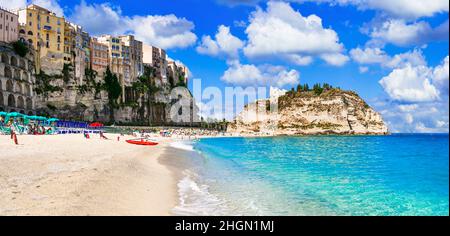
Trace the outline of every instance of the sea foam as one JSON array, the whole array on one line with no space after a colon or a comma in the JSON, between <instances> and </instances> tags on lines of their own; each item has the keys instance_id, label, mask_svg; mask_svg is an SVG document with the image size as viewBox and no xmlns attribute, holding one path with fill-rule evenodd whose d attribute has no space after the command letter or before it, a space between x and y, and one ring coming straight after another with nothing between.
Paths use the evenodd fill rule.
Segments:
<instances>
[{"instance_id":1,"label":"sea foam","mask_svg":"<svg viewBox=\"0 0 450 236\"><path fill-rule=\"evenodd\" d=\"M217 196L209 191L209 186L205 184L200 184L198 180L197 181L198 176L193 172L186 169L183 173L184 177L179 181L178 186L179 200L179 204L172 210L175 215L198 215L202 216L209 215L227 215L225 201L222 200Z\"/></svg>"},{"instance_id":2,"label":"sea foam","mask_svg":"<svg viewBox=\"0 0 450 236\"><path fill-rule=\"evenodd\" d=\"M194 151L194 147L192 143L188 142L184 142L180 141L178 142L174 142L169 145L172 147L178 149L189 151Z\"/></svg>"}]
</instances>

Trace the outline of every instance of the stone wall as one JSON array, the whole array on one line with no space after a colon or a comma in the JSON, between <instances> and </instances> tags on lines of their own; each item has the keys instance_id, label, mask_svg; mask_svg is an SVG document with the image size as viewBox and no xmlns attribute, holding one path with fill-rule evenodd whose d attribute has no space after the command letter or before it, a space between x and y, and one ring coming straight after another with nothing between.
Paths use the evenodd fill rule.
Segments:
<instances>
[{"instance_id":1,"label":"stone wall","mask_svg":"<svg viewBox=\"0 0 450 236\"><path fill-rule=\"evenodd\" d=\"M33 52L28 53L24 58L15 53L12 46L6 43L0 42L0 111L14 112L14 111L26 114L35 114L36 102L33 85L35 81L34 68L34 57Z\"/></svg>"}]
</instances>

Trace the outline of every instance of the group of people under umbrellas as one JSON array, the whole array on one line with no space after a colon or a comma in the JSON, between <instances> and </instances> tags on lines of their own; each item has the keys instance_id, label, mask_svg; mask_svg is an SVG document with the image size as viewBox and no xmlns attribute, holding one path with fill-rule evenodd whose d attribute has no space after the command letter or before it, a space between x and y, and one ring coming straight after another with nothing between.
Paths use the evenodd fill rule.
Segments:
<instances>
[{"instance_id":1,"label":"group of people under umbrellas","mask_svg":"<svg viewBox=\"0 0 450 236\"><path fill-rule=\"evenodd\" d=\"M1 133L10 134L11 138L15 144L18 144L17 134L21 134L40 135L51 133L53 130L51 124L58 121L58 119L54 118L47 119L47 118L40 116L30 116L15 112L8 113L4 112L0 112L0 123ZM49 125L51 127L45 127Z\"/></svg>"}]
</instances>

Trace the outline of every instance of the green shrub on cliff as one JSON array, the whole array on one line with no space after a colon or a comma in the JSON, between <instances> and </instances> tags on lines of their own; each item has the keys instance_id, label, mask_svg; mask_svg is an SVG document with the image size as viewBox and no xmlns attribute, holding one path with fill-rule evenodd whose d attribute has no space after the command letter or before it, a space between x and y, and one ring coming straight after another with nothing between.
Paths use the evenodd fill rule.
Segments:
<instances>
[{"instance_id":1,"label":"green shrub on cliff","mask_svg":"<svg viewBox=\"0 0 450 236\"><path fill-rule=\"evenodd\" d=\"M29 50L26 44L21 41L15 41L17 42L13 42L12 45L15 52L17 54L22 57L25 57L29 51Z\"/></svg>"}]
</instances>

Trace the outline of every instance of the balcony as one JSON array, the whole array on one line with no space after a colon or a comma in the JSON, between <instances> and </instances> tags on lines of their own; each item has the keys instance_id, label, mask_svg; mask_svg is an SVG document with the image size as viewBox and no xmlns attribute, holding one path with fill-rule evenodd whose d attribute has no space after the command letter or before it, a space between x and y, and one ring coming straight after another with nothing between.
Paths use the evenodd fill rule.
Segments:
<instances>
[{"instance_id":1,"label":"balcony","mask_svg":"<svg viewBox=\"0 0 450 236\"><path fill-rule=\"evenodd\" d=\"M42 28L46 31L53 31L51 26L46 25Z\"/></svg>"}]
</instances>

